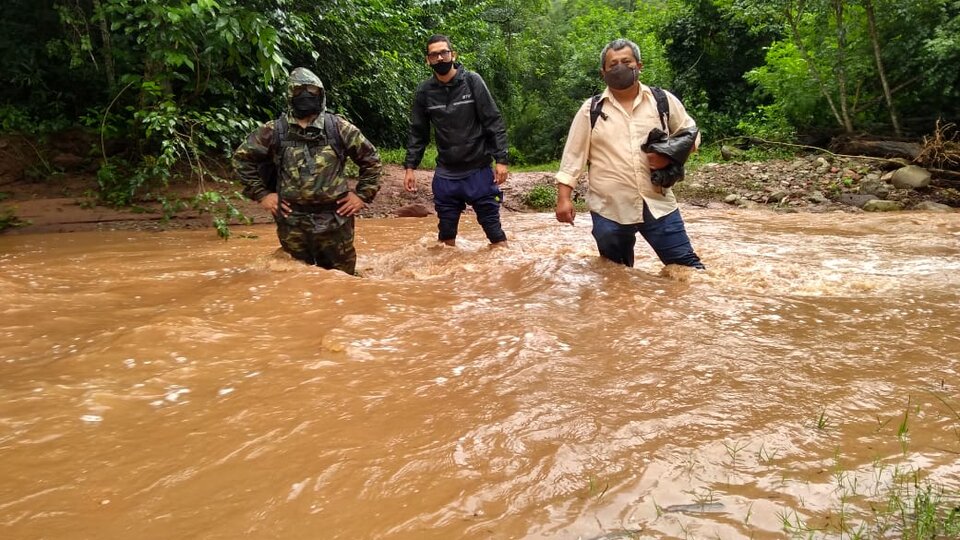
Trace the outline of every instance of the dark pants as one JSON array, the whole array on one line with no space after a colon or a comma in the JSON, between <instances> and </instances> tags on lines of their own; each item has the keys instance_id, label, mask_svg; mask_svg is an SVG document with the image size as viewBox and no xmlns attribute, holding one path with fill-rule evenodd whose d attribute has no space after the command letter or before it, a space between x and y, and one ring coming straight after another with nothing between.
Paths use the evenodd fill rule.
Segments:
<instances>
[{"instance_id":1,"label":"dark pants","mask_svg":"<svg viewBox=\"0 0 960 540\"><path fill-rule=\"evenodd\" d=\"M492 168L485 168L477 171L469 177L453 180L434 175L432 185L435 209L439 219L439 229L438 240L443 241L454 240L457 236L460 217L468 203L477 214L477 220L491 244L506 240L506 236L502 229L499 212L503 194L494 181Z\"/></svg>"},{"instance_id":2,"label":"dark pants","mask_svg":"<svg viewBox=\"0 0 960 540\"><path fill-rule=\"evenodd\" d=\"M664 264L674 264L704 269L704 266L694 251L687 235L679 209L657 220L653 218L646 205L644 205L642 223L623 225L591 212L593 224L592 234L596 240L600 255L612 261L632 268L634 264L634 249L636 242L636 233L639 232Z\"/></svg>"},{"instance_id":3,"label":"dark pants","mask_svg":"<svg viewBox=\"0 0 960 540\"><path fill-rule=\"evenodd\" d=\"M354 243L354 217L339 217L329 212L321 214L296 214L276 219L278 236L282 247L285 251L298 260L327 269L336 269L351 275L355 274L357 258Z\"/></svg>"}]
</instances>

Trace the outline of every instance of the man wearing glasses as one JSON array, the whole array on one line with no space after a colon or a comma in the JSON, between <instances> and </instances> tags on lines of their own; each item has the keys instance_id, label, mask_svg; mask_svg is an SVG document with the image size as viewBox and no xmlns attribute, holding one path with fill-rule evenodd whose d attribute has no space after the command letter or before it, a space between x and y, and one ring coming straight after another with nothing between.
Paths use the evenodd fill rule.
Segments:
<instances>
[{"instance_id":1,"label":"man wearing glasses","mask_svg":"<svg viewBox=\"0 0 960 540\"><path fill-rule=\"evenodd\" d=\"M420 163L429 140L431 123L434 129L438 154L432 185L435 207L439 220L439 242L455 246L460 216L468 204L473 208L488 240L493 246L505 246L507 241L500 222L500 207L503 194L499 187L508 177L506 129L499 110L483 80L478 74L464 69L446 36L434 35L427 41L426 60L435 74L420 84L415 93L410 120L405 166L404 186L409 192L416 189L414 171ZM496 162L495 170L491 168L492 160Z\"/></svg>"}]
</instances>

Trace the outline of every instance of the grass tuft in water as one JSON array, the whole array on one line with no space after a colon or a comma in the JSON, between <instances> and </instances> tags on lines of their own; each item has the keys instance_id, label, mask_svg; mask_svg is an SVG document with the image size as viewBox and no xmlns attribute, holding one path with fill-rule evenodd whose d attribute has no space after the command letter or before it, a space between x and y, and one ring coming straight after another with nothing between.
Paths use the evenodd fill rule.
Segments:
<instances>
[{"instance_id":1,"label":"grass tuft in water","mask_svg":"<svg viewBox=\"0 0 960 540\"><path fill-rule=\"evenodd\" d=\"M821 431L825 430L828 425L828 420L826 416L826 409L821 409L821 410L816 422L816 428Z\"/></svg>"},{"instance_id":2,"label":"grass tuft in water","mask_svg":"<svg viewBox=\"0 0 960 540\"><path fill-rule=\"evenodd\" d=\"M834 464L831 471L836 499L829 509L818 508L807 515L805 502L801 496L798 508L787 508L777 514L783 530L791 538L887 539L892 538L915 540L960 538L960 492L956 485L948 485L931 478L925 471L914 466L892 465L879 458L873 460L872 471L866 473L843 469L841 461L841 450L837 448L834 455ZM895 435L906 457L909 438L911 412L920 413L909 398ZM827 424L825 410L822 410L817 420L817 428L823 430ZM960 420L955 408L938 396L939 401L948 407L956 420ZM879 429L887 425L878 418ZM763 446L757 456L763 457ZM960 453L946 448L947 452Z\"/></svg>"}]
</instances>

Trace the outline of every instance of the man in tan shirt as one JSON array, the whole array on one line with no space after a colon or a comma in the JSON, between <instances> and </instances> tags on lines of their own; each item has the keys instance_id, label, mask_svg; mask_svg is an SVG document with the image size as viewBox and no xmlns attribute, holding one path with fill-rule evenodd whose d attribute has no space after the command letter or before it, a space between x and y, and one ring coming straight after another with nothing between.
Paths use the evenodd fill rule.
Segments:
<instances>
[{"instance_id":1,"label":"man in tan shirt","mask_svg":"<svg viewBox=\"0 0 960 540\"><path fill-rule=\"evenodd\" d=\"M578 111L571 125L556 180L558 191L556 214L558 221L573 224L575 214L571 195L589 162L587 203L593 223L592 232L602 257L632 267L637 231L641 234L664 264L675 264L704 269L703 265L691 245L672 189L655 186L651 181L651 171L667 167L671 162L663 155L641 151L641 147L652 129L662 127L655 100L650 88L640 83L637 78L642 66L638 46L629 40L619 39L609 43L601 52L601 74L607 86L600 98L603 102L602 114L591 129L591 99L587 100ZM695 123L676 96L666 93L669 108L668 133L672 134L682 129L694 127Z\"/></svg>"}]
</instances>

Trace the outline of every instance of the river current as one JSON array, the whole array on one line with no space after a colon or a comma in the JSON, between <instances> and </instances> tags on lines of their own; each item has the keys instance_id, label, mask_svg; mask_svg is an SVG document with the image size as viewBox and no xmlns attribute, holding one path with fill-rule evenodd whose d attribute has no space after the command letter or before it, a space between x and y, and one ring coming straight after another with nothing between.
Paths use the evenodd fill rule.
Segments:
<instances>
[{"instance_id":1,"label":"river current","mask_svg":"<svg viewBox=\"0 0 960 540\"><path fill-rule=\"evenodd\" d=\"M600 261L584 214L574 227L558 224L551 214L508 214L503 218L511 247L490 250L471 216L464 216L457 248L435 245L435 218L360 220L357 243L361 278L301 265L276 253L277 241L271 226L236 227L226 243L210 231L118 232L0 236L0 538L404 539L519 538L780 538L804 528L839 537L838 515L854 526L871 515L869 499L881 497L905 471L940 485L960 487L960 214L793 214L694 208L684 210L691 238L708 271L663 268L640 238L635 269Z\"/></svg>"}]
</instances>

